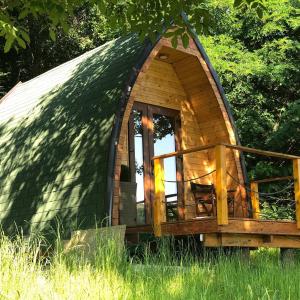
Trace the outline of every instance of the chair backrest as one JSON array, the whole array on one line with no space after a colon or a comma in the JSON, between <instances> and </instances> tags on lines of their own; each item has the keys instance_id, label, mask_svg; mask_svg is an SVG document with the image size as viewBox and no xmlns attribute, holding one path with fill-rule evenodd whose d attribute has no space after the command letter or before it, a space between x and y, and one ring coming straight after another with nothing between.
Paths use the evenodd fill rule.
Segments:
<instances>
[{"instance_id":1,"label":"chair backrest","mask_svg":"<svg viewBox=\"0 0 300 300\"><path fill-rule=\"evenodd\" d=\"M204 213L209 216L210 216L215 213L214 212L215 189L213 184L208 185L195 183L191 182L191 190L193 194L196 205L196 212L197 216L202 216L200 215Z\"/></svg>"},{"instance_id":2,"label":"chair backrest","mask_svg":"<svg viewBox=\"0 0 300 300\"><path fill-rule=\"evenodd\" d=\"M191 182L191 190L194 194L197 193L209 194L213 194L215 193L215 189L213 184L208 185L195 183Z\"/></svg>"}]
</instances>

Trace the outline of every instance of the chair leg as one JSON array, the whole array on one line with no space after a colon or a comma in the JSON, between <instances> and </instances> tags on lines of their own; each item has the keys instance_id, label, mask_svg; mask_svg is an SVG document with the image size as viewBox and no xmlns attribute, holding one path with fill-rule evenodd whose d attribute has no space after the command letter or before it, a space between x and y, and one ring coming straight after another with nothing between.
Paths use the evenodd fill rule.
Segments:
<instances>
[{"instance_id":1,"label":"chair leg","mask_svg":"<svg viewBox=\"0 0 300 300\"><path fill-rule=\"evenodd\" d=\"M212 206L213 216L216 217L217 215L217 209L216 204L217 206L216 202L217 203L215 198L213 198L212 201Z\"/></svg>"}]
</instances>

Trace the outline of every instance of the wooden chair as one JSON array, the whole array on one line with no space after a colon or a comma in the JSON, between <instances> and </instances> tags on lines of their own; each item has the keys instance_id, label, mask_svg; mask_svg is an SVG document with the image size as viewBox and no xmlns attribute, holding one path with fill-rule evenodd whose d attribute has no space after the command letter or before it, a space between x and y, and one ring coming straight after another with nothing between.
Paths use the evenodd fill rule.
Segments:
<instances>
[{"instance_id":1,"label":"wooden chair","mask_svg":"<svg viewBox=\"0 0 300 300\"><path fill-rule=\"evenodd\" d=\"M196 206L196 215L199 216L203 215L203 213L199 207L199 206L203 208L204 210L204 215L212 216L216 216L216 194L214 184L208 185L193 183L191 181L191 190L193 194L195 200ZM227 191L228 195L228 209L229 213L233 218L234 216L235 209L234 205L235 201L234 200L234 193L237 191L233 189Z\"/></svg>"},{"instance_id":2,"label":"wooden chair","mask_svg":"<svg viewBox=\"0 0 300 300\"><path fill-rule=\"evenodd\" d=\"M196 215L200 217L202 213L203 215L203 211L201 211L201 207L204 209L204 215L209 215L207 216L216 215L215 208L216 210L216 197L215 188L213 184L209 185L199 184L191 182L191 190L193 194L195 200L196 206Z\"/></svg>"}]
</instances>

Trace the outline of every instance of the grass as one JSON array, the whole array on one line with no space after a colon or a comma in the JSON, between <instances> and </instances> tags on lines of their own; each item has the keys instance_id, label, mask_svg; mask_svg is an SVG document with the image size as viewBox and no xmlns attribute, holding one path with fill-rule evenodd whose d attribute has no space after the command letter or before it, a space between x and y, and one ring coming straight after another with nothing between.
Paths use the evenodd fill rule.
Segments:
<instances>
[{"instance_id":1,"label":"grass","mask_svg":"<svg viewBox=\"0 0 300 300\"><path fill-rule=\"evenodd\" d=\"M118 299L262 299L300 299L300 290L299 286L300 274L300 263L283 266L279 261L277 250L259 250L252 253L250 261L244 261L237 256L228 256L221 254L216 258L196 259L190 255L175 259L169 247L163 241L157 253L151 254L147 248L143 252L143 259L129 257L125 251L118 249L112 241L100 244L96 253L90 259L86 259L81 252L65 253L57 246L50 261L42 260L39 254L44 240L37 238L29 241L20 237L12 241L3 235L0 238L0 299Z\"/></svg>"}]
</instances>

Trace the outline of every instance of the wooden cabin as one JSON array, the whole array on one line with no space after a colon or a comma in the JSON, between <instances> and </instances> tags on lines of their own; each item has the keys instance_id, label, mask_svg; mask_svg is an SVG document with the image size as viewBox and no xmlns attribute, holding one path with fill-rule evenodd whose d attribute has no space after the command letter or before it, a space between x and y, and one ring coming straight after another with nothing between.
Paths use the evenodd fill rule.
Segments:
<instances>
[{"instance_id":1,"label":"wooden cabin","mask_svg":"<svg viewBox=\"0 0 300 300\"><path fill-rule=\"evenodd\" d=\"M19 84L0 100L0 217L3 227L8 231L20 227L29 232L36 229L43 230L51 227L58 219L67 230L78 228L91 228L96 224L127 225L127 239L137 238L143 233L153 233L157 236L170 235L198 235L204 246L213 247L226 246L300 248L299 173L299 157L247 148L240 146L232 115L221 85L197 37L191 38L187 49L180 44L174 50L169 39L161 38L155 43L140 43L135 35L130 35L110 42L27 82ZM259 196L257 183L252 183L250 192L242 151L292 160L294 165L296 212L297 222L259 220Z\"/></svg>"}]
</instances>

